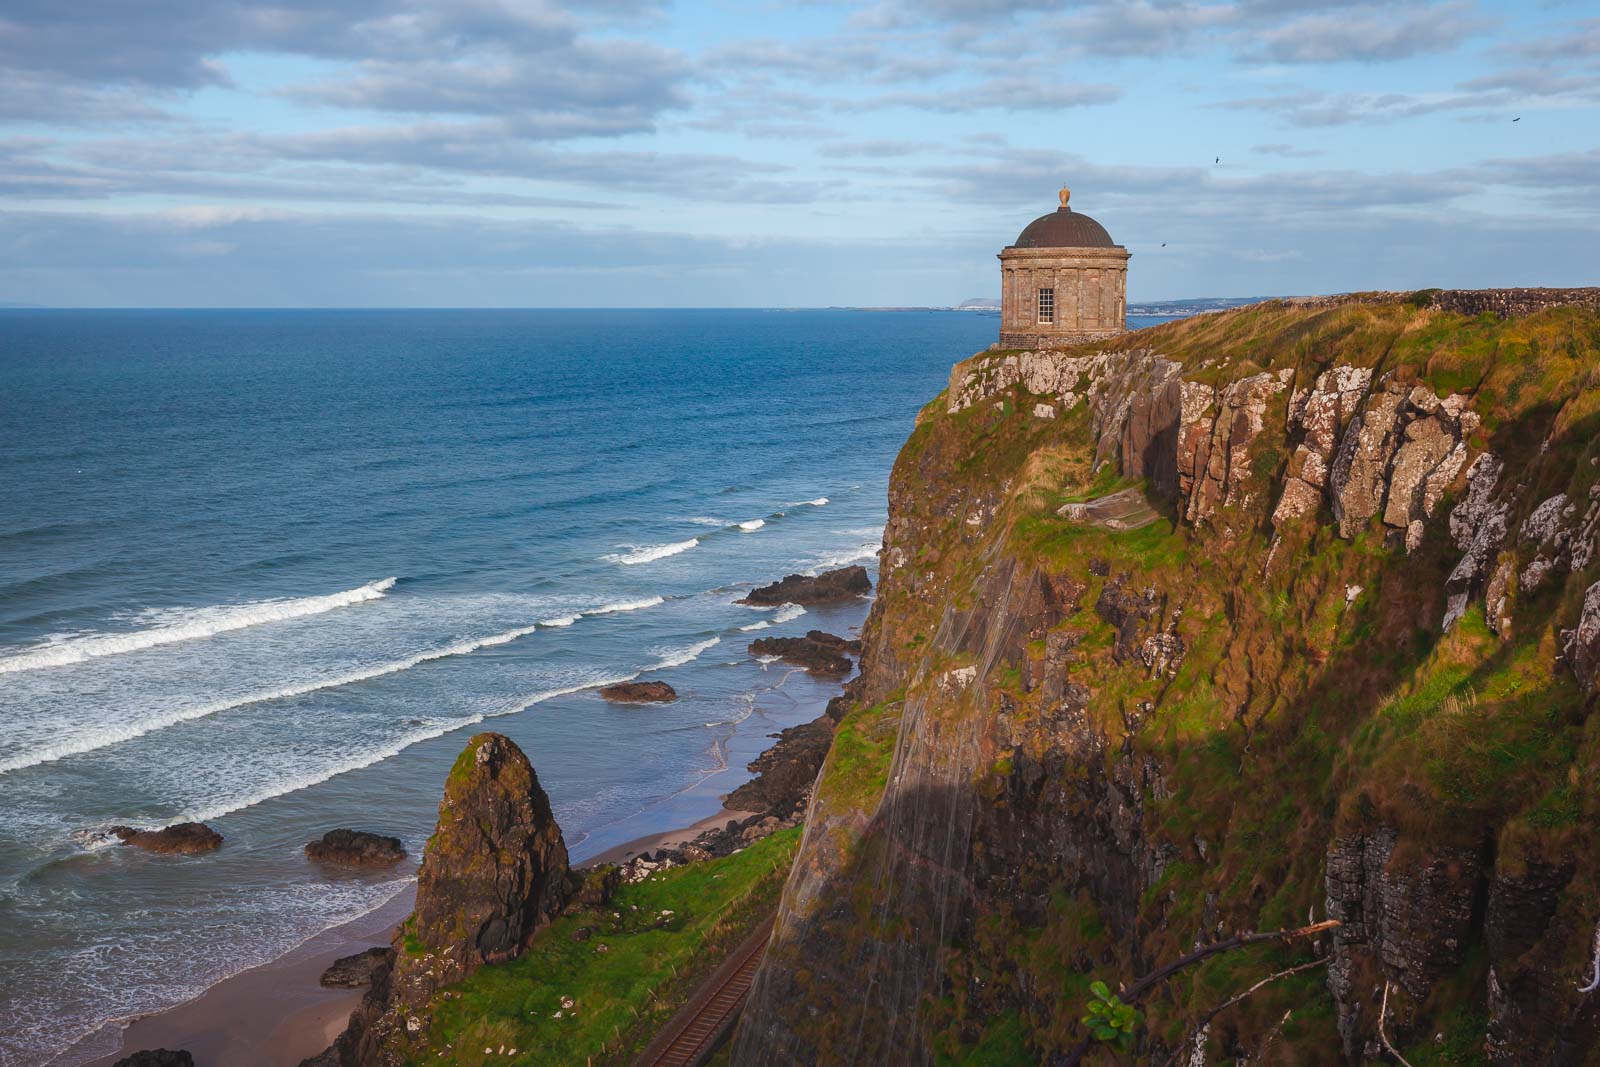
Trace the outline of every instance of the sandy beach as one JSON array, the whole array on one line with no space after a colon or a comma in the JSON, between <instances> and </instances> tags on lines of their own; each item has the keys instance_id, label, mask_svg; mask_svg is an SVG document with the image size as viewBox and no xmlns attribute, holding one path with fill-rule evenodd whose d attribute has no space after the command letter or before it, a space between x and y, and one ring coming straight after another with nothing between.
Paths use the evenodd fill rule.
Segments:
<instances>
[{"instance_id":1,"label":"sandy beach","mask_svg":"<svg viewBox=\"0 0 1600 1067\"><path fill-rule=\"evenodd\" d=\"M109 1067L121 1058L141 1049L187 1049L198 1067L296 1067L301 1061L322 1051L340 1034L364 990L328 989L319 984L320 975L334 960L389 941L393 930L411 911L416 890L411 886L371 913L316 935L279 959L227 978L186 1003L136 1019L123 1028L119 1051L88 1062L87 1067ZM753 813L724 810L685 827L645 835L603 851L577 864L581 867L622 862L641 853L688 842L704 832Z\"/></svg>"}]
</instances>

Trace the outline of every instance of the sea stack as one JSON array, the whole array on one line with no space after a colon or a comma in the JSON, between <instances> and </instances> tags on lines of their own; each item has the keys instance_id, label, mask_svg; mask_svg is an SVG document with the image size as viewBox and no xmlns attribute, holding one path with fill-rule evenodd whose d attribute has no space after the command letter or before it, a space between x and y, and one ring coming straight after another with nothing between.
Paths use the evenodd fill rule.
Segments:
<instances>
[{"instance_id":1,"label":"sea stack","mask_svg":"<svg viewBox=\"0 0 1600 1067\"><path fill-rule=\"evenodd\" d=\"M435 832L427 843L419 871L415 911L395 934L393 969L379 967L368 995L335 1047L343 1063L404 1064L411 1035L420 1031L419 1013L441 987L462 979L484 964L516 957L534 931L561 911L571 891L567 850L546 795L527 756L509 739L494 732L474 736L449 772Z\"/></svg>"}]
</instances>

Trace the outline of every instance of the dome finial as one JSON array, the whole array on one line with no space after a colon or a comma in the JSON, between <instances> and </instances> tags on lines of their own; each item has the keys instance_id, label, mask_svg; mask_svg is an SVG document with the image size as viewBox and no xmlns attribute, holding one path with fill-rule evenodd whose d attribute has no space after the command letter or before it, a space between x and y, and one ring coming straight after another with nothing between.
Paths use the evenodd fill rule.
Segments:
<instances>
[{"instance_id":1,"label":"dome finial","mask_svg":"<svg viewBox=\"0 0 1600 1067\"><path fill-rule=\"evenodd\" d=\"M1059 192L1060 208L1067 209L1070 196L1070 189L1064 185Z\"/></svg>"}]
</instances>

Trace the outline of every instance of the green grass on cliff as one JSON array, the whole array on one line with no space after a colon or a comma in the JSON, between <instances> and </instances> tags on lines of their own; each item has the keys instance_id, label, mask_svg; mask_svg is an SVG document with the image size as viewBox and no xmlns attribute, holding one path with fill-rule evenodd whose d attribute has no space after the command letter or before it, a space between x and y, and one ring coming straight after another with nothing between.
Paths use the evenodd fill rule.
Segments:
<instances>
[{"instance_id":1,"label":"green grass on cliff","mask_svg":"<svg viewBox=\"0 0 1600 1067\"><path fill-rule=\"evenodd\" d=\"M819 794L830 807L870 809L885 788L899 723L898 707L885 702L851 712L840 722L818 786Z\"/></svg>"},{"instance_id":2,"label":"green grass on cliff","mask_svg":"<svg viewBox=\"0 0 1600 1067\"><path fill-rule=\"evenodd\" d=\"M1514 529L1534 504L1561 491L1582 507L1600 473L1600 316L1565 308L1508 320L1424 310L1421 301L1305 309L1274 303L1167 324L1094 347L1107 351L1151 348L1184 364L1185 380L1224 385L1263 371L1294 370L1249 458L1241 499L1198 526L1173 519L1122 533L1065 522L1055 509L1128 486L1111 463L1097 468L1084 404L1051 421L1031 417L1034 399L1020 386L952 416L930 405L897 463L891 490L902 548L915 562L882 582L871 631L899 673L872 680L880 692L946 669L941 624L999 603L1030 604L1023 579L1035 571L1082 586L1083 595L1031 632L1019 627L987 672L994 708L948 700L923 715L1005 717L975 753L981 797L1006 797L1022 751L1039 757L1061 742L1045 699L1022 683L1017 664L1042 661L1046 629L1082 634L1070 657L1070 678L1091 692L1087 717L1109 740L1105 766L1128 771L1117 804L1139 804L1138 838L1164 853L1164 875L1147 884L1115 937L1117 900L1095 900L1074 869L1001 872L1026 886L1027 914L1011 914L1002 895L972 916L972 936L941 956L947 982L928 1019L940 1062L1036 1062L1073 1044L1089 980L1124 981L1221 930L1287 928L1324 915L1329 843L1381 823L1398 829L1401 866L1438 845L1492 845L1497 870L1591 854L1600 807L1600 720L1561 660L1559 644L1600 564L1516 596L1509 635L1490 633L1479 599L1449 635L1440 632L1446 578L1461 554L1446 530L1453 495L1441 499L1416 552L1387 542L1376 520L1349 541L1337 535L1326 506L1273 547L1269 515L1299 431L1284 432L1281 406L1325 369L1346 363L1445 395L1466 392L1483 423L1468 443L1505 459L1508 483L1524 486ZM1268 986L1218 1020L1211 1053L1269 1047L1263 1062L1328 1065L1343 1061L1324 972L1314 970ZM1413 1064L1481 1063L1483 963L1470 943L1403 1040ZM1299 945L1219 957L1175 980L1145 1007L1151 1036L1175 1042L1198 1015L1305 955ZM1115 631L1093 608L1103 587L1125 573L1129 588L1158 591L1162 624L1183 638L1188 654L1175 674L1160 676L1115 650ZM850 801L869 816L879 801L894 736L853 737L851 759L829 760L833 810ZM1581 930L1565 962L1573 974L1583 970L1598 888L1589 865L1568 892ZM1061 821L1104 818L1066 788ZM883 908L857 907L856 928L835 935L874 934ZM883 713L877 704L860 710L853 732ZM1160 788L1142 781L1147 760Z\"/></svg>"},{"instance_id":3,"label":"green grass on cliff","mask_svg":"<svg viewBox=\"0 0 1600 1067\"><path fill-rule=\"evenodd\" d=\"M511 962L485 967L434 999L426 1049L412 1061L417 1064L571 1065L625 1063L648 1043L702 981L775 905L799 841L799 828L771 835L734 855L665 871L637 884L620 887L610 907L565 915L538 933L526 954ZM573 1008L563 1008L563 997L573 1000Z\"/></svg>"}]
</instances>

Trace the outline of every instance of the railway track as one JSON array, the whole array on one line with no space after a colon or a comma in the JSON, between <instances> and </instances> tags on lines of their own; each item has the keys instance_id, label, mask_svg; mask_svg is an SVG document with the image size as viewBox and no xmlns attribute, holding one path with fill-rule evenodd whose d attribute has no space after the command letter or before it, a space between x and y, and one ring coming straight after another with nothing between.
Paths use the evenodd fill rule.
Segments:
<instances>
[{"instance_id":1,"label":"railway track","mask_svg":"<svg viewBox=\"0 0 1600 1067\"><path fill-rule=\"evenodd\" d=\"M773 927L773 916L768 916L735 950L706 981L634 1062L636 1067L700 1067L730 1034L749 991Z\"/></svg>"}]
</instances>

